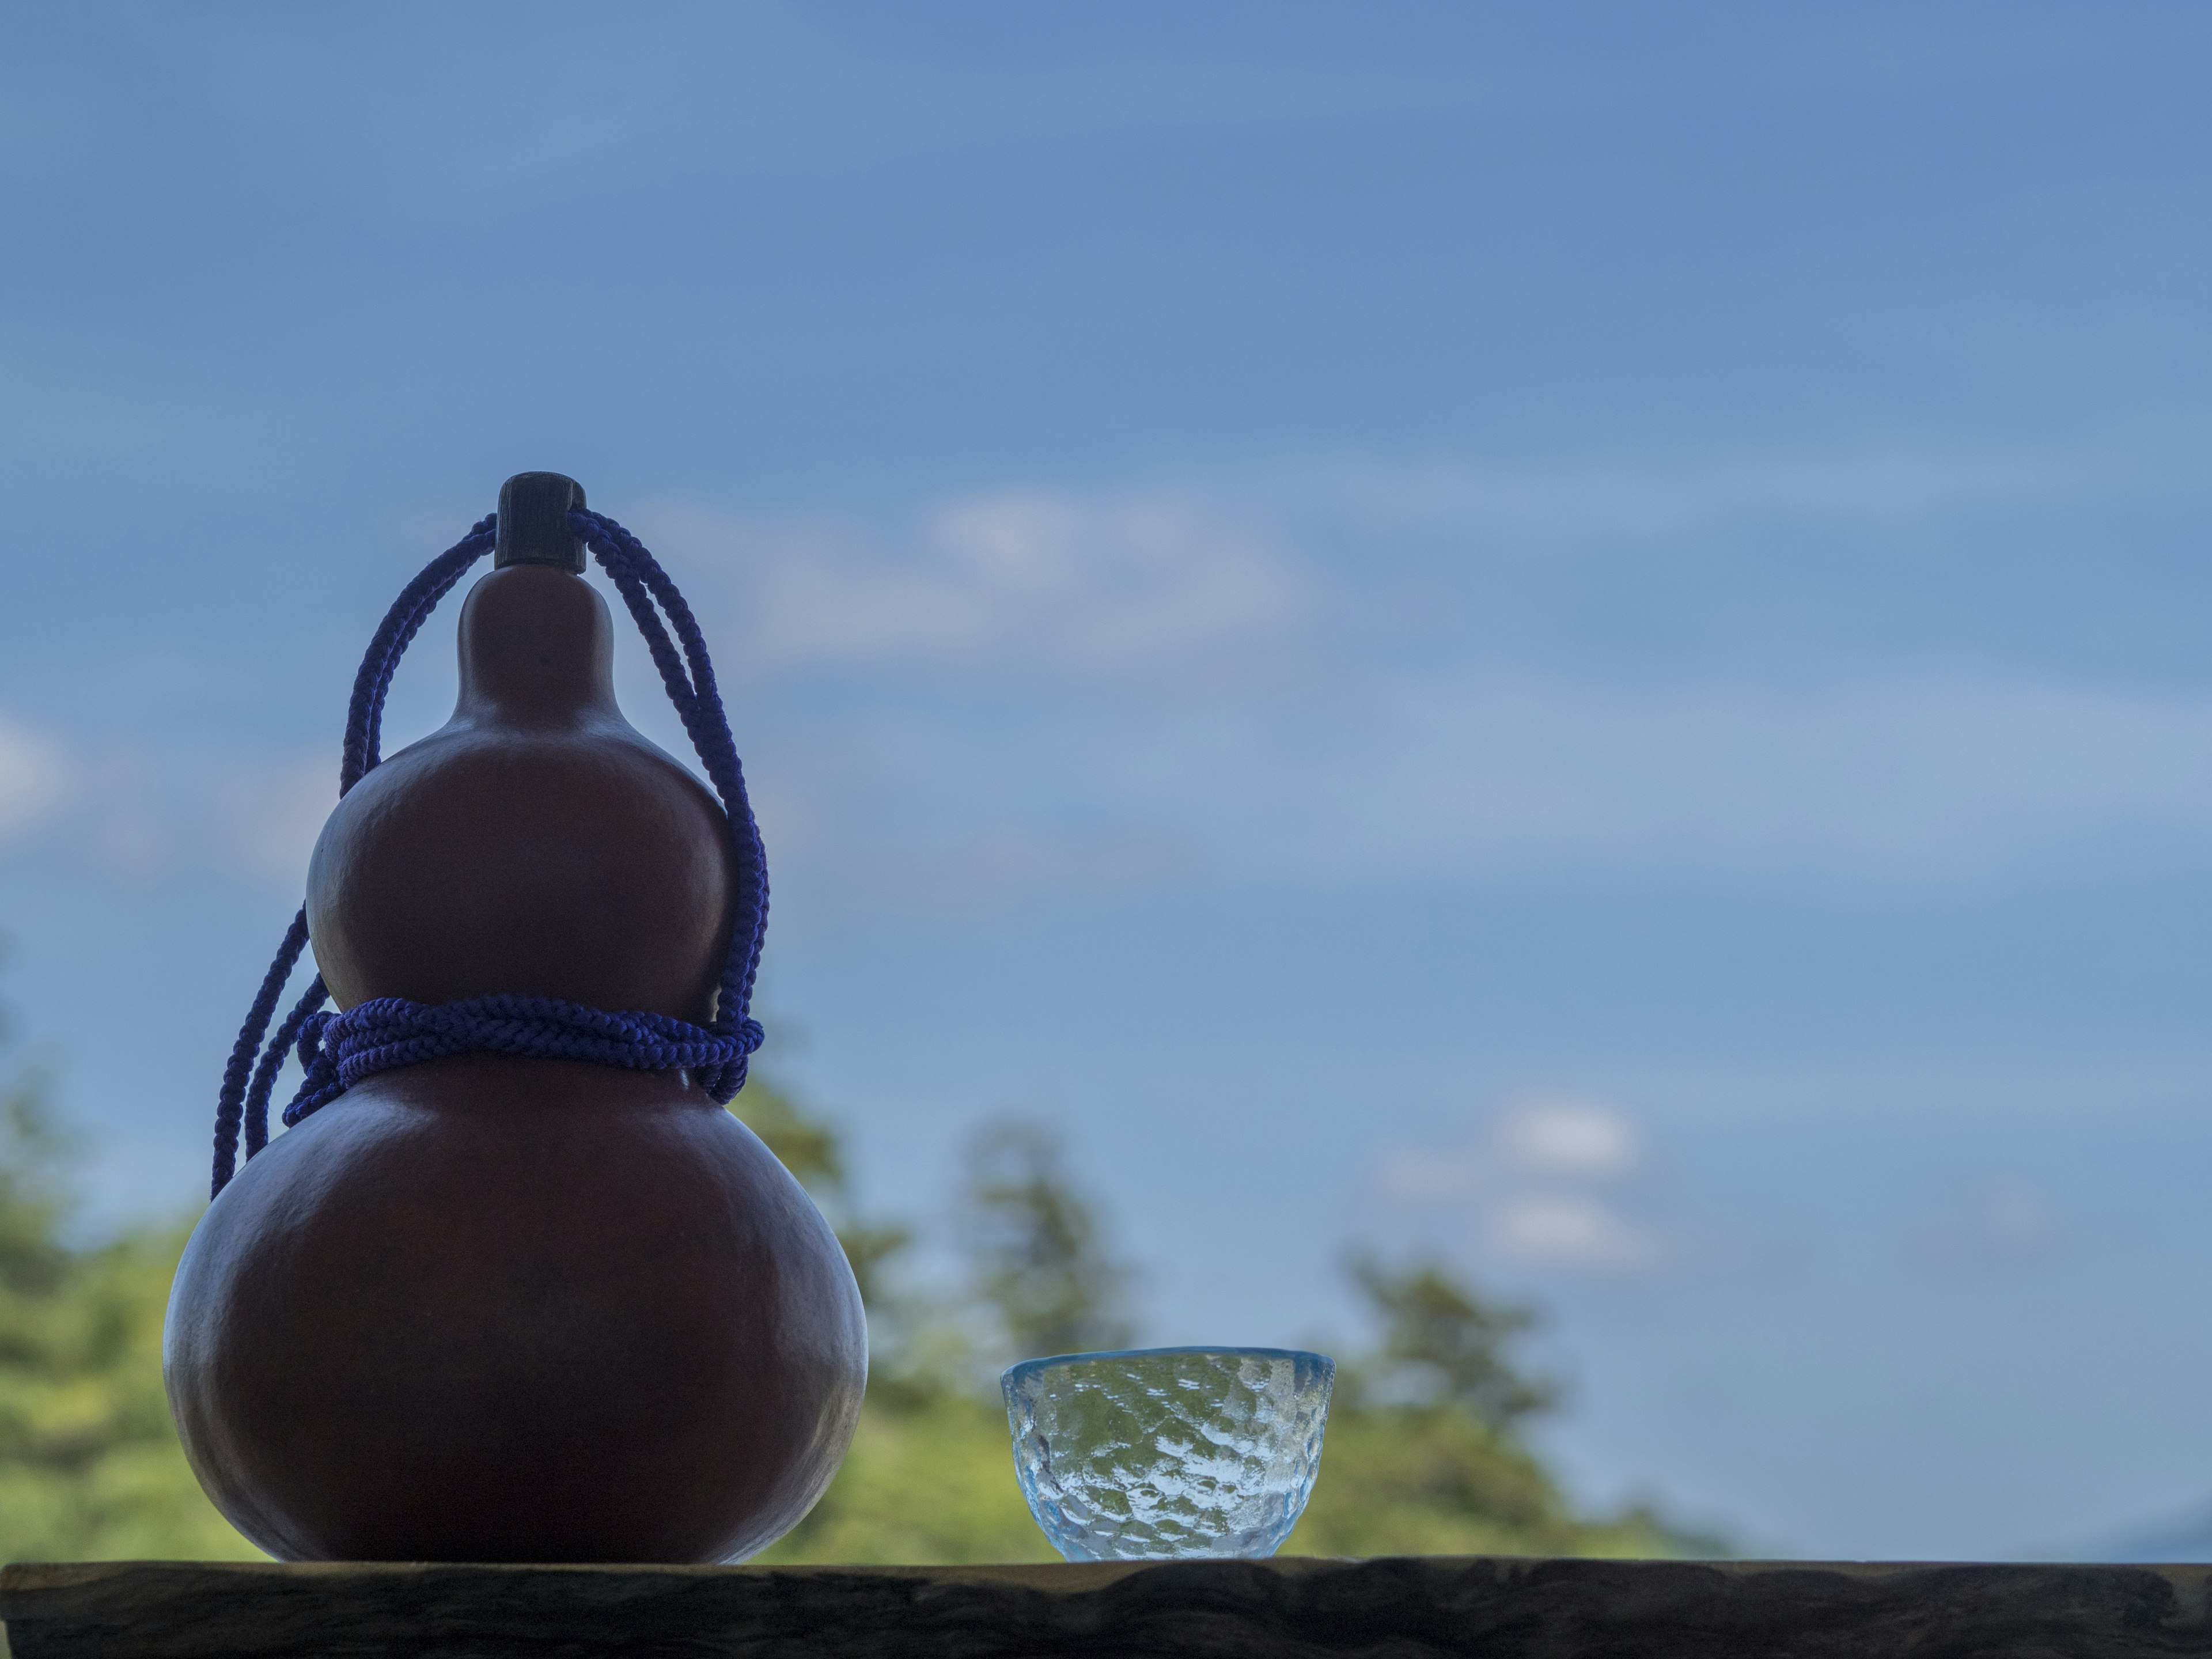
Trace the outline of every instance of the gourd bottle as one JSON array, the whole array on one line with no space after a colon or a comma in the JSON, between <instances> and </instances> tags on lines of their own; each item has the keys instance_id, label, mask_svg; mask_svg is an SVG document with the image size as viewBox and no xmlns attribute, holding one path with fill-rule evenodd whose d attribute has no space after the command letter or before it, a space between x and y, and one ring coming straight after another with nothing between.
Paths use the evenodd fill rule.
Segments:
<instances>
[{"instance_id":1,"label":"gourd bottle","mask_svg":"<svg viewBox=\"0 0 2212 1659\"><path fill-rule=\"evenodd\" d=\"M165 1376L187 1454L211 1498L246 1537L281 1559L685 1562L738 1559L763 1547L801 1516L826 1485L848 1442L865 1381L866 1334L854 1279L824 1218L762 1142L680 1071L631 1071L571 1060L471 1052L379 1072L269 1143L220 1194L192 1237L177 1275L165 1341ZM383 996L438 1004L504 993L709 1022L730 939L737 850L715 796L625 720L611 690L612 624L567 518L582 491L556 474L510 481L495 566L470 592L459 623L460 698L447 726L368 771L333 811L312 857L306 908L315 962L338 1009Z\"/></svg>"}]
</instances>

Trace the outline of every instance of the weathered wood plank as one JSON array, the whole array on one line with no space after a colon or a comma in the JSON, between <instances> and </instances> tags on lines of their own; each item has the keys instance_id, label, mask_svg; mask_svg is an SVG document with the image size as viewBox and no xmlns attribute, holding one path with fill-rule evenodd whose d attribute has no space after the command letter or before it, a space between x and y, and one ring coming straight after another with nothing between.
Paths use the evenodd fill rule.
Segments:
<instances>
[{"instance_id":1,"label":"weathered wood plank","mask_svg":"<svg viewBox=\"0 0 2212 1659\"><path fill-rule=\"evenodd\" d=\"M1483 1659L2122 1659L2125 1656L2212 1655L2207 1602L2212 1568L2198 1566L1835 1565L1394 1558L983 1568L684 1568L130 1563L9 1566L0 1577L0 1607L14 1659L497 1659L505 1656L745 1656L747 1659L1012 1659L1012 1656L1205 1656L1206 1659L1405 1659L1481 1655Z\"/></svg>"}]
</instances>

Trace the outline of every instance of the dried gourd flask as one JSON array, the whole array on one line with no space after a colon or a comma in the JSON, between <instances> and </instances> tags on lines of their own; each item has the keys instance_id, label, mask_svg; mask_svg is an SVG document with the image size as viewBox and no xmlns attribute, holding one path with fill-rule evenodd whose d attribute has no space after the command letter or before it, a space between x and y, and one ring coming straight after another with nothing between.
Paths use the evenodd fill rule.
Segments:
<instances>
[{"instance_id":1,"label":"dried gourd flask","mask_svg":"<svg viewBox=\"0 0 2212 1659\"><path fill-rule=\"evenodd\" d=\"M432 604L495 539L488 522L423 574L380 631L356 696L343 794L313 853L302 924L331 1010L295 1009L246 1090L260 1032L250 1019L218 1122L218 1194L184 1254L168 1312L164 1373L186 1451L210 1497L248 1539L282 1559L696 1563L744 1558L795 1523L825 1486L849 1440L866 1376L866 1334L854 1279L831 1230L798 1183L722 1103L758 1034L744 1011L765 916L765 877L702 639L652 556L558 474L522 474L502 490L495 568L470 591L459 623L460 699L444 727L377 764L375 730L392 666ZM711 789L633 730L615 702L610 608L582 573L587 542L637 617L718 788ZM261 1145L258 1126L281 1047L298 1032L313 1064L289 1131ZM243 1101L248 1161L223 1185ZM281 957L257 1012L265 1025L289 963Z\"/></svg>"}]
</instances>

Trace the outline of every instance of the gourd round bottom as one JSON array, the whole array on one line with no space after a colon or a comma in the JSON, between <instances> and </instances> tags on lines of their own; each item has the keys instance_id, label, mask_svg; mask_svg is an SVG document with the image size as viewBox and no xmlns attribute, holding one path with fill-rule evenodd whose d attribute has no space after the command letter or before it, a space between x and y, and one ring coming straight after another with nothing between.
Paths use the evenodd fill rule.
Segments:
<instances>
[{"instance_id":1,"label":"gourd round bottom","mask_svg":"<svg viewBox=\"0 0 2212 1659\"><path fill-rule=\"evenodd\" d=\"M848 1437L865 1339L847 1306L849 1271L820 1213L756 1135L719 1107L667 1079L555 1060L488 1060L465 1056L372 1077L247 1164L194 1237L175 1293L198 1316L172 1324L167 1364L179 1426L210 1495L240 1532L275 1556L293 1560L712 1561L750 1554L801 1517L834 1473Z\"/></svg>"}]
</instances>

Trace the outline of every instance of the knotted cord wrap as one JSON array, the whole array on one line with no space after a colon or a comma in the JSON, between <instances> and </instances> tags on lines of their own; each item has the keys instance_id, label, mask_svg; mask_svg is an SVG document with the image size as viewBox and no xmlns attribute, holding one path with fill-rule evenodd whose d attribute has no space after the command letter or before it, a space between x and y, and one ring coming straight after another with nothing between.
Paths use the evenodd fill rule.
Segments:
<instances>
[{"instance_id":1,"label":"knotted cord wrap","mask_svg":"<svg viewBox=\"0 0 2212 1659\"><path fill-rule=\"evenodd\" d=\"M689 1069L699 1074L710 1096L732 1064L743 1071L743 1058L729 1059L730 1041L709 1029L655 1013L615 1013L538 996L491 995L435 1006L390 998L368 1000L343 1013L317 1012L307 1017L298 1038L298 1051L307 1079L283 1117L289 1127L370 1074L419 1061L471 1052L574 1060L634 1070ZM748 1053L759 1043L759 1024L748 1019L739 1044Z\"/></svg>"},{"instance_id":2,"label":"knotted cord wrap","mask_svg":"<svg viewBox=\"0 0 2212 1659\"><path fill-rule=\"evenodd\" d=\"M432 1059L473 1052L577 1060L635 1070L684 1070L715 1103L726 1104L744 1085L750 1057L763 1042L763 1027L749 1015L769 906L764 851L702 629L672 580L632 533L605 515L580 508L568 520L623 597L727 816L739 866L733 900L736 915L714 1022L704 1027L650 1012L610 1012L549 998L500 994L430 1005L398 998L374 998L341 1012L323 1010L330 994L319 973L272 1035L268 1030L278 1001L309 941L305 908L297 914L254 1000L225 1070L216 1114L211 1196L219 1194L234 1175L241 1128L249 1160L266 1146L268 1108L276 1077L295 1047L307 1076L282 1118L291 1127L370 1074ZM381 717L396 666L430 612L495 543L498 518L492 514L429 564L404 589L373 637L355 682L341 757L341 797L380 763Z\"/></svg>"}]
</instances>

